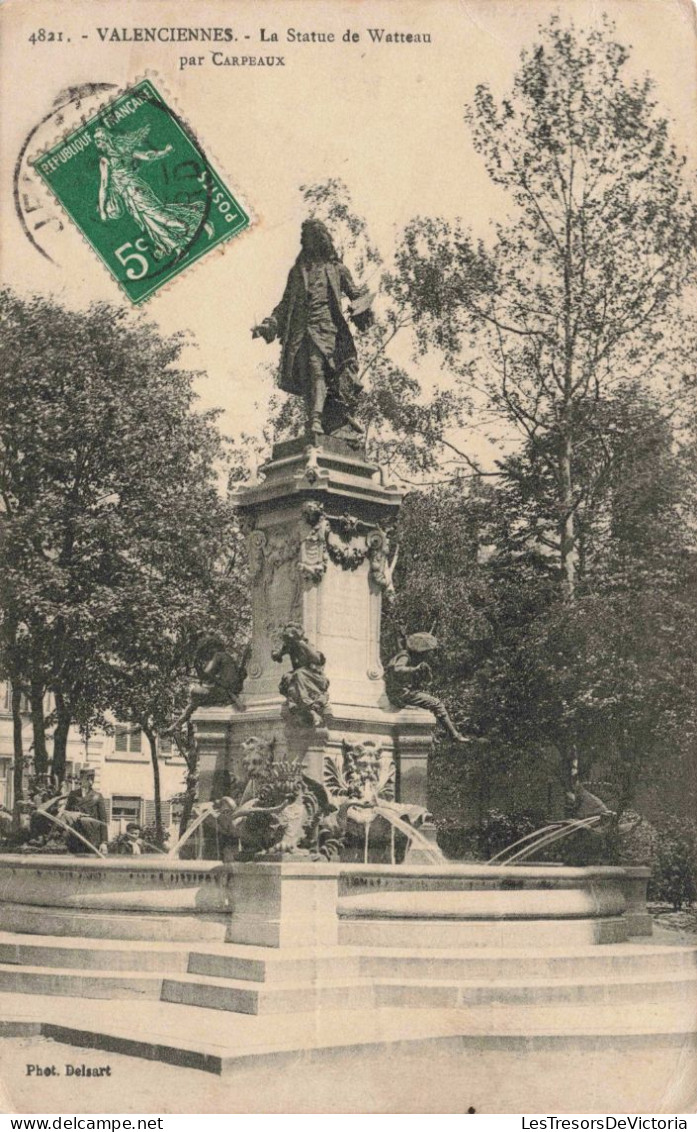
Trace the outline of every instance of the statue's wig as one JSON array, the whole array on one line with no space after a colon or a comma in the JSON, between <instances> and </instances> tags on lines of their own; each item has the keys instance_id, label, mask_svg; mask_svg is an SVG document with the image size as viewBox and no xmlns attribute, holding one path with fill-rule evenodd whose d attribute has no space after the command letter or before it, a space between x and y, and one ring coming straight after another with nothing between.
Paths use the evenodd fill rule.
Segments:
<instances>
[{"instance_id":1,"label":"statue's wig","mask_svg":"<svg viewBox=\"0 0 697 1132\"><path fill-rule=\"evenodd\" d=\"M309 219L304 221L301 227L301 237L304 250L312 256L325 261L337 262L339 257L328 229L322 221L315 219Z\"/></svg>"}]
</instances>

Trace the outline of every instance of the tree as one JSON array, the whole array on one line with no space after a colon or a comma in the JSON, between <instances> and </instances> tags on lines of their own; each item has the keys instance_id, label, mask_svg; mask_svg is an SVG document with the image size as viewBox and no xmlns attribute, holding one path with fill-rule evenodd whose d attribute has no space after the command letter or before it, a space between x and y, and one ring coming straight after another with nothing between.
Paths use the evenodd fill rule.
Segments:
<instances>
[{"instance_id":1,"label":"tree","mask_svg":"<svg viewBox=\"0 0 697 1132\"><path fill-rule=\"evenodd\" d=\"M686 795L696 789L697 693L697 649L687 627L697 614L697 561L694 478L696 444L678 446L658 404L635 389L608 411L607 441L612 453L610 481L583 513L583 569L573 603L560 596L554 553L538 535L550 518L547 504L554 494L530 445L500 464L501 476L494 486L468 483L408 496L400 520L400 555L395 577L398 594L392 617L410 631L436 622L442 646L436 680L462 731L489 741L457 752L439 741L432 769L432 803L439 815L472 808L472 799L517 794L541 801L545 779L568 783L572 760L577 757L581 776L598 775L613 786L609 801L621 811L650 796L652 807L676 774ZM385 637L388 652L395 627L388 621Z\"/></svg>"},{"instance_id":2,"label":"tree","mask_svg":"<svg viewBox=\"0 0 697 1132\"><path fill-rule=\"evenodd\" d=\"M189 500L187 513L183 517L189 538L180 526L174 527L193 551L187 556L186 569L174 545L170 568L124 599L124 612L128 610L127 633L116 632L112 642L111 673L108 702L119 720L129 722L141 730L148 742L153 772L156 839L162 845L163 833L159 764L158 735L169 728L187 698L187 692L201 647L209 633L223 634L230 648L241 655L244 638L249 628L249 604L242 592L245 576L239 571L224 571L211 566L211 562L220 564L238 535L231 510L220 502L217 509L218 523L208 530L208 541L204 543L198 513ZM184 750L189 780L193 769Z\"/></svg>"},{"instance_id":3,"label":"tree","mask_svg":"<svg viewBox=\"0 0 697 1132\"><path fill-rule=\"evenodd\" d=\"M606 407L621 387L645 380L675 396L694 370L695 336L684 302L694 266L697 213L685 179L684 162L671 141L668 122L660 114L650 79L636 80L627 76L628 50L614 40L611 24L583 33L554 17L540 32L538 43L523 54L510 94L498 103L488 85L478 87L467 115L476 151L483 156L492 182L507 195L513 214L497 227L491 248L476 240L457 222L417 219L408 226L396 260L395 295L402 306L411 310L422 350L437 349L489 410L522 438L544 481L554 522L552 543L564 595L570 600L576 589L579 551L579 514L609 472Z\"/></svg>"},{"instance_id":4,"label":"tree","mask_svg":"<svg viewBox=\"0 0 697 1132\"><path fill-rule=\"evenodd\" d=\"M22 702L24 675L27 667L26 644L16 614L10 608L6 608L0 623L0 631L2 644L0 669L3 677L9 680L13 738L13 793L14 805L13 824L15 828L19 827L20 813L18 803L23 800L24 778L24 764Z\"/></svg>"},{"instance_id":5,"label":"tree","mask_svg":"<svg viewBox=\"0 0 697 1132\"><path fill-rule=\"evenodd\" d=\"M54 696L53 774L63 777L68 730L73 723L85 728L109 724L109 711L123 704L123 664L143 672L156 654L152 641L180 639L183 624L191 636L197 616L202 618L201 630L221 613L221 593L231 578L232 513L220 499L219 476L225 462L225 445L215 425L215 414L194 409L193 373L178 367L184 337L162 338L154 325L103 304L76 313L44 298L22 299L6 290L1 299L3 380L0 385L0 491L4 509L2 592L6 666L11 666L13 683L35 692L49 690ZM161 696L150 689L158 706L148 718L159 718Z\"/></svg>"},{"instance_id":6,"label":"tree","mask_svg":"<svg viewBox=\"0 0 697 1132\"><path fill-rule=\"evenodd\" d=\"M401 647L400 635L428 629L436 633L440 647L432 659L434 687L444 699L457 728L473 737L482 734L470 719L473 680L485 657L491 632L486 577L479 559L480 547L487 542L486 529L491 509L491 490L475 483L457 481L442 487L409 493L400 512L398 531L399 551L394 577L396 595L393 603L383 606L382 650L385 661ZM494 749L475 744L471 748L455 746L438 730L429 769L429 805L439 818L465 812L471 803L472 763L482 772Z\"/></svg>"}]
</instances>

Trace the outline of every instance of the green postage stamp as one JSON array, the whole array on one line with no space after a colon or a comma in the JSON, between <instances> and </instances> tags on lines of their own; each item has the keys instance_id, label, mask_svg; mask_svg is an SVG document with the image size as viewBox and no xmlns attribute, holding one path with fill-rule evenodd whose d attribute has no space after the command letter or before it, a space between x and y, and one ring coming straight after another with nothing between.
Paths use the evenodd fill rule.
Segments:
<instances>
[{"instance_id":1,"label":"green postage stamp","mask_svg":"<svg viewBox=\"0 0 697 1132\"><path fill-rule=\"evenodd\" d=\"M134 304L144 300L213 248L248 227L251 219L207 160L196 138L158 93L151 80L143 80L124 92L33 162L34 167Z\"/></svg>"}]
</instances>

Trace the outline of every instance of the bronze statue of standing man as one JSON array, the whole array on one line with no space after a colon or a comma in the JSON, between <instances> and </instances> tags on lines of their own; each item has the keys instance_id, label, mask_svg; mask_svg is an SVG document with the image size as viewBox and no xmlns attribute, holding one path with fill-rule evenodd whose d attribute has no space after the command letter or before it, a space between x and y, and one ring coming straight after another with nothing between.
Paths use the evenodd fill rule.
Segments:
<instances>
[{"instance_id":1,"label":"bronze statue of standing man","mask_svg":"<svg viewBox=\"0 0 697 1132\"><path fill-rule=\"evenodd\" d=\"M353 414L363 389L359 379L357 356L352 334L342 308L342 295L346 295L354 304L348 317L359 330L366 330L372 323L371 296L365 287L358 287L336 252L329 231L320 220L306 220L301 227L301 251L289 274L283 297L270 316L252 330L253 337L262 337L269 343L278 337L282 344L279 381L280 389L304 397L307 412L308 430L313 438L325 433L357 445L363 439L363 429Z\"/></svg>"}]
</instances>

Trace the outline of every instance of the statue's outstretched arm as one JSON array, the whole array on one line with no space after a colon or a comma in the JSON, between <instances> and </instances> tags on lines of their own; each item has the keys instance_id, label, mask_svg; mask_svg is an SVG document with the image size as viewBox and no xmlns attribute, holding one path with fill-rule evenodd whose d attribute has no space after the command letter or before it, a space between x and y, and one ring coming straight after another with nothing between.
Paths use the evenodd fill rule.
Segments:
<instances>
[{"instance_id":1,"label":"statue's outstretched arm","mask_svg":"<svg viewBox=\"0 0 697 1132\"><path fill-rule=\"evenodd\" d=\"M271 343L276 337L278 333L278 324L274 318L270 316L257 325L252 328L252 338L262 337L267 343Z\"/></svg>"},{"instance_id":2,"label":"statue's outstretched arm","mask_svg":"<svg viewBox=\"0 0 697 1132\"><path fill-rule=\"evenodd\" d=\"M263 337L268 344L279 336L282 329L286 324L290 301L291 281L289 277L282 299L269 316L262 320L263 321L252 329L252 337Z\"/></svg>"},{"instance_id":3,"label":"statue's outstretched arm","mask_svg":"<svg viewBox=\"0 0 697 1132\"><path fill-rule=\"evenodd\" d=\"M367 286L357 286L353 279L349 270L342 264L340 268L340 277L341 289L351 300L353 305L349 313L349 317L358 330L362 332L370 329L374 322L374 313L372 307L374 295L370 293Z\"/></svg>"},{"instance_id":4,"label":"statue's outstretched arm","mask_svg":"<svg viewBox=\"0 0 697 1132\"><path fill-rule=\"evenodd\" d=\"M346 266L342 264L340 270L341 289L346 294L348 298L354 301L367 292L367 288L363 286L358 286L354 281L350 271Z\"/></svg>"}]
</instances>

